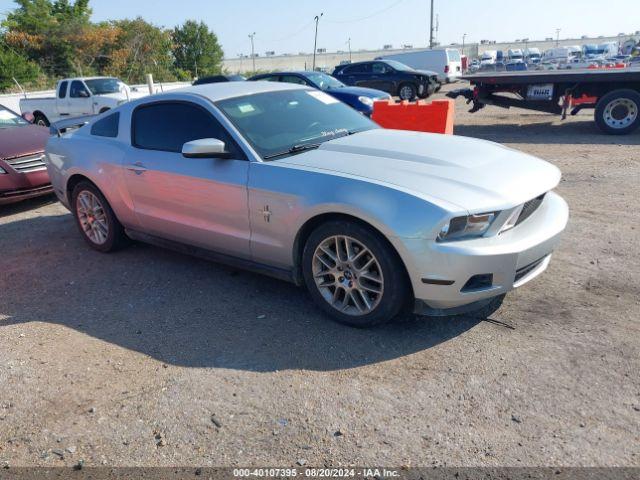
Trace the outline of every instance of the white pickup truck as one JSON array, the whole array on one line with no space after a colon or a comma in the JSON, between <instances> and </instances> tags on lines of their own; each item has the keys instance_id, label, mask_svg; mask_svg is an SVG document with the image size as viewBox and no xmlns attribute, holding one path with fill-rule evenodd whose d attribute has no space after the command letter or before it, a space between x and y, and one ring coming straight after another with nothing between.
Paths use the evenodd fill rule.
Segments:
<instances>
[{"instance_id":1,"label":"white pickup truck","mask_svg":"<svg viewBox=\"0 0 640 480\"><path fill-rule=\"evenodd\" d=\"M20 109L23 114L30 111L34 116L34 122L45 127L58 120L102 113L129 101L131 93L129 87L117 78L105 77L92 77L90 78L69 78L61 80L57 84L55 97L37 98L25 98L20 100Z\"/></svg>"}]
</instances>

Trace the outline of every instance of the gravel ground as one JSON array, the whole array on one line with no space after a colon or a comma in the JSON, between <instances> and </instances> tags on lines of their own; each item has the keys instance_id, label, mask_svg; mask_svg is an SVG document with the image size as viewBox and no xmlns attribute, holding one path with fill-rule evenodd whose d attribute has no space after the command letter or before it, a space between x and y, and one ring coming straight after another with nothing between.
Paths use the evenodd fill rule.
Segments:
<instances>
[{"instance_id":1,"label":"gravel ground","mask_svg":"<svg viewBox=\"0 0 640 480\"><path fill-rule=\"evenodd\" d=\"M50 198L2 208L0 218L0 460L14 466L108 465L113 466L235 466L260 465L293 466L301 459L308 465L471 466L640 466L640 132L620 139L599 134L588 112L564 122L545 114L489 108L472 116L459 100L456 133L498 141L539 156L559 166L565 175L559 189L573 210L570 225L547 273L507 298L501 310L485 322L474 318L414 319L362 332L327 322L303 291L291 285L144 245L107 256L89 250L78 235L69 213Z\"/></svg>"}]
</instances>

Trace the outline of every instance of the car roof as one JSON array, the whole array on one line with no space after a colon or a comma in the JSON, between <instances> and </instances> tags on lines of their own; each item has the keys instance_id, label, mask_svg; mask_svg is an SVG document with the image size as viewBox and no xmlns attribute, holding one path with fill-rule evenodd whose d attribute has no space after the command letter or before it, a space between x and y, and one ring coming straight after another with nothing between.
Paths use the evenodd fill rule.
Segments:
<instances>
[{"instance_id":1,"label":"car roof","mask_svg":"<svg viewBox=\"0 0 640 480\"><path fill-rule=\"evenodd\" d=\"M214 102L227 99L255 94L291 90L309 90L310 88L302 85L274 82L227 82L207 84L187 87L170 91L163 94L146 97L156 99L173 94L195 94L205 97Z\"/></svg>"}]
</instances>

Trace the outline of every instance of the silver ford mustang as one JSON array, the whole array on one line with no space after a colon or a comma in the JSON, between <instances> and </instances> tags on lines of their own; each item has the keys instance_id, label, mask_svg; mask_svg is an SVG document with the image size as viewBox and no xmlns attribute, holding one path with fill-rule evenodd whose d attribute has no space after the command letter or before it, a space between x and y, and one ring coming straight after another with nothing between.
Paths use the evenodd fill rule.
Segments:
<instances>
[{"instance_id":1,"label":"silver ford mustang","mask_svg":"<svg viewBox=\"0 0 640 480\"><path fill-rule=\"evenodd\" d=\"M133 239L236 265L304 285L317 305L336 320L359 328L387 321L408 310L427 315L443 315L474 311L484 314L497 308L505 293L530 281L545 270L568 220L568 206L553 190L560 181L559 169L541 160L490 142L461 137L379 129L378 125L323 92L293 85L262 82L232 82L184 89L131 102L91 120L75 131L59 124L47 145L47 166L57 197L70 209L87 244L102 252L114 251Z\"/></svg>"}]
</instances>

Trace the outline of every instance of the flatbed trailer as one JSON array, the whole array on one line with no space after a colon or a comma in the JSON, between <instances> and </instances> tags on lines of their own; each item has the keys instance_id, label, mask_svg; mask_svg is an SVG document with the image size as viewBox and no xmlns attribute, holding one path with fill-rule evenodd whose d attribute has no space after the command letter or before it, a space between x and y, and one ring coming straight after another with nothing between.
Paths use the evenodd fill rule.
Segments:
<instances>
[{"instance_id":1,"label":"flatbed trailer","mask_svg":"<svg viewBox=\"0 0 640 480\"><path fill-rule=\"evenodd\" d=\"M465 97L473 106L471 113L477 112L488 104L506 108L515 107L562 115L565 119L568 112L575 116L581 109L590 108L595 109L595 122L604 133L621 135L630 133L640 127L640 69L636 68L611 69L543 71L532 71L485 73L463 76L462 79L469 81L473 89L458 89L447 94L450 98Z\"/></svg>"}]
</instances>

